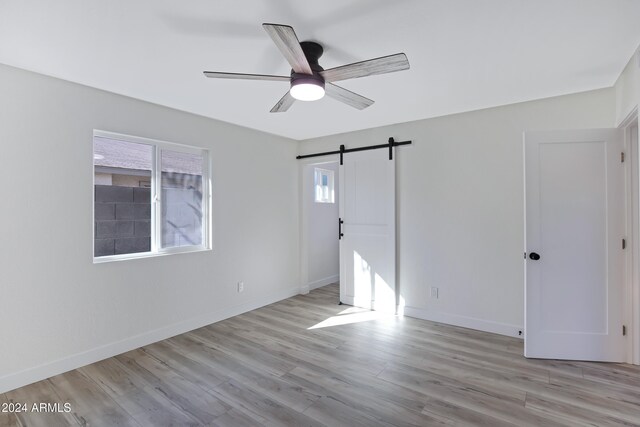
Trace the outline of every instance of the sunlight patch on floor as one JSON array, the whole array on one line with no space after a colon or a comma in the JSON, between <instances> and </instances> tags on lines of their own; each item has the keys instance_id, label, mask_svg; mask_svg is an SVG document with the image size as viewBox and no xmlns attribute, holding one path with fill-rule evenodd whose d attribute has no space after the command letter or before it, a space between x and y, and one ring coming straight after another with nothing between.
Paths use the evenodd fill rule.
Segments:
<instances>
[{"instance_id":1,"label":"sunlight patch on floor","mask_svg":"<svg viewBox=\"0 0 640 427\"><path fill-rule=\"evenodd\" d=\"M379 320L391 320L395 318L395 316L390 314L376 311L373 311L355 307L351 307L334 316L330 317L323 321L311 327L307 328L309 330L330 327Z\"/></svg>"},{"instance_id":2,"label":"sunlight patch on floor","mask_svg":"<svg viewBox=\"0 0 640 427\"><path fill-rule=\"evenodd\" d=\"M356 307L349 307L337 314L338 315L352 314L359 313L366 313L371 312L371 310L366 308Z\"/></svg>"}]
</instances>

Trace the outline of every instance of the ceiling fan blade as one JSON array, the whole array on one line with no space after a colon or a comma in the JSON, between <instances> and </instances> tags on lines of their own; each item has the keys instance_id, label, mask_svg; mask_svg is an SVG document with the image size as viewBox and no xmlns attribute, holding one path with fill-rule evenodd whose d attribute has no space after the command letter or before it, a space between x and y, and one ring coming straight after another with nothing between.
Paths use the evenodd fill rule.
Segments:
<instances>
[{"instance_id":1,"label":"ceiling fan blade","mask_svg":"<svg viewBox=\"0 0 640 427\"><path fill-rule=\"evenodd\" d=\"M319 72L324 78L326 82L330 82L381 74L405 70L410 68L408 60L404 53L396 54L369 60L359 62L337 67Z\"/></svg>"},{"instance_id":2,"label":"ceiling fan blade","mask_svg":"<svg viewBox=\"0 0 640 427\"><path fill-rule=\"evenodd\" d=\"M287 91L287 92L275 105L270 111L271 113L286 112L291 106L294 102L295 100L296 99L291 96L289 91Z\"/></svg>"},{"instance_id":3,"label":"ceiling fan blade","mask_svg":"<svg viewBox=\"0 0 640 427\"><path fill-rule=\"evenodd\" d=\"M294 72L305 74L313 74L310 66L303 51L299 41L292 27L284 25L264 23L263 27L272 39L278 48L290 64Z\"/></svg>"},{"instance_id":4,"label":"ceiling fan blade","mask_svg":"<svg viewBox=\"0 0 640 427\"><path fill-rule=\"evenodd\" d=\"M234 73L222 72L204 71L204 76L211 78L236 79L255 80L283 81L289 82L291 77L282 76L254 74Z\"/></svg>"},{"instance_id":5,"label":"ceiling fan blade","mask_svg":"<svg viewBox=\"0 0 640 427\"><path fill-rule=\"evenodd\" d=\"M325 91L326 95L357 109L362 110L372 105L374 101L363 96L357 94L334 84L330 83L325 83Z\"/></svg>"}]
</instances>

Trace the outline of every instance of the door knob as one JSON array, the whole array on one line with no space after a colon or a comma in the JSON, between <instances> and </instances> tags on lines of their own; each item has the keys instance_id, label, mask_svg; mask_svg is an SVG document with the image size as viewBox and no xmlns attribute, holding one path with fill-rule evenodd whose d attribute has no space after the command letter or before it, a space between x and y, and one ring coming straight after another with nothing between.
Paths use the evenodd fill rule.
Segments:
<instances>
[{"instance_id":1,"label":"door knob","mask_svg":"<svg viewBox=\"0 0 640 427\"><path fill-rule=\"evenodd\" d=\"M540 255L538 253L532 252L529 254L529 258L532 260L536 260L536 261L540 259Z\"/></svg>"}]
</instances>

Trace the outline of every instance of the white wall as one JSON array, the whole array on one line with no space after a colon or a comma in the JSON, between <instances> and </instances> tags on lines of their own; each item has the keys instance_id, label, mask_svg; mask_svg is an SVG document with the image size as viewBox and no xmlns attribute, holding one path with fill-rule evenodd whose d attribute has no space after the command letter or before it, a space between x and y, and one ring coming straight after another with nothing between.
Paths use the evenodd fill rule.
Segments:
<instances>
[{"instance_id":1,"label":"white wall","mask_svg":"<svg viewBox=\"0 0 640 427\"><path fill-rule=\"evenodd\" d=\"M302 194L306 205L303 211L308 216L305 220L306 233L307 259L308 272L307 285L310 290L335 282L339 280L339 256L338 225L338 202L339 198L338 191L338 163L325 163L317 165L304 165L304 172L303 183L306 187ZM314 196L314 171L316 167L334 171L335 203L316 203Z\"/></svg>"},{"instance_id":2,"label":"white wall","mask_svg":"<svg viewBox=\"0 0 640 427\"><path fill-rule=\"evenodd\" d=\"M640 102L640 48L638 48L615 83L616 101L616 125L621 124L638 105Z\"/></svg>"},{"instance_id":3,"label":"white wall","mask_svg":"<svg viewBox=\"0 0 640 427\"><path fill-rule=\"evenodd\" d=\"M355 132L304 141L300 145L299 154L337 149L341 143L349 147L385 143L390 136L399 141L412 139L413 145L397 148L397 187L398 285L406 314L438 321L516 336L523 323L523 180L522 131L530 130L612 127L615 114L615 92L612 88L594 91ZM430 286L439 287L439 299L429 298Z\"/></svg>"},{"instance_id":4,"label":"white wall","mask_svg":"<svg viewBox=\"0 0 640 427\"><path fill-rule=\"evenodd\" d=\"M0 345L0 392L146 344L299 293L298 261L298 170L295 141L278 137L5 66L0 66L0 139L2 148L0 174L0 324L4 325ZM92 129L104 130L210 148L213 164L213 251L176 255L93 265L92 233ZM245 281L244 294L236 293L236 281Z\"/></svg>"}]
</instances>

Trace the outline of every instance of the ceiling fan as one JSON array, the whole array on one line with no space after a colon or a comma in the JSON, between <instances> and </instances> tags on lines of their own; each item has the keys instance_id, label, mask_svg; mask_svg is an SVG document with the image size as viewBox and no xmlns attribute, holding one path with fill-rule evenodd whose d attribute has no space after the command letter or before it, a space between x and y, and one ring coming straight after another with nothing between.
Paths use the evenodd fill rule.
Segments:
<instances>
[{"instance_id":1,"label":"ceiling fan","mask_svg":"<svg viewBox=\"0 0 640 427\"><path fill-rule=\"evenodd\" d=\"M332 82L372 75L387 73L409 69L409 63L405 53L400 53L341 66L325 70L319 65L318 60L323 55L323 48L319 43L307 41L300 43L292 26L264 23L263 27L292 67L291 76L283 76L204 71L205 76L211 78L241 79L275 81L281 81L290 83L290 89L276 104L270 111L275 112L286 112L296 100L311 101L321 99L325 94L337 100L360 110L364 109L372 105L374 101L336 85Z\"/></svg>"}]
</instances>

